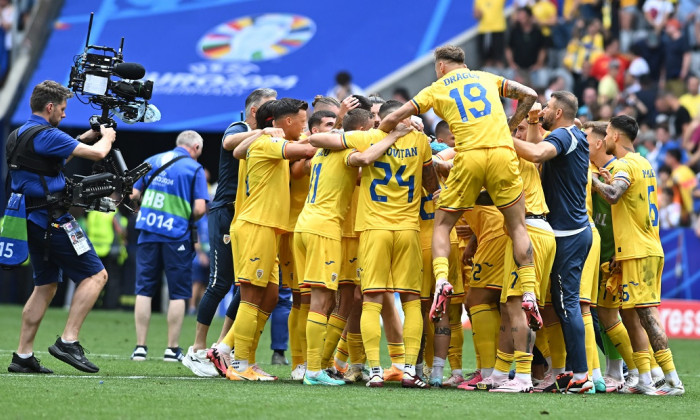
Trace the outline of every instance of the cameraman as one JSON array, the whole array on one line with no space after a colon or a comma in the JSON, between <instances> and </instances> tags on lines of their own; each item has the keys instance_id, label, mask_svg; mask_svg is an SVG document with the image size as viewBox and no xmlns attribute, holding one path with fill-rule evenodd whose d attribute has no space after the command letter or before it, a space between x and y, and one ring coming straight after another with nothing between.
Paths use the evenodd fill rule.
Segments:
<instances>
[{"instance_id":1,"label":"cameraman","mask_svg":"<svg viewBox=\"0 0 700 420\"><path fill-rule=\"evenodd\" d=\"M136 182L132 198L143 197L135 228L139 230L134 311L135 316L136 346L131 356L131 360L142 361L147 357L146 339L151 315L151 302L161 278L161 272L165 270L170 300L168 310L168 346L165 350L163 360L169 362L179 362L184 357L178 343L187 302L192 296L192 262L195 254L193 240L197 231L192 229L193 223L204 215L209 196L203 167L196 161L202 153L203 139L196 131L187 130L178 135L175 149L151 157L146 160L152 168L147 175Z\"/></svg>"},{"instance_id":2,"label":"cameraman","mask_svg":"<svg viewBox=\"0 0 700 420\"><path fill-rule=\"evenodd\" d=\"M99 132L88 130L76 139L56 128L66 115L67 100L73 96L70 90L53 81L45 81L34 87L30 100L32 115L25 124L18 129L20 139L24 132L37 126L45 126L44 130L39 132L16 154L24 159L17 169L10 169L11 190L25 195L27 206L27 221L28 247L34 274L35 287L23 310L19 345L8 368L9 372L32 373L52 373L33 356L33 346L35 337L46 310L55 294L63 273L73 280L77 285L63 333L48 350L53 356L84 372L96 373L100 369L85 357L83 348L78 341L79 330L107 280L107 273L90 242L66 209L57 204L49 204L47 198L48 194L61 193L65 188L65 177L61 171L66 161L75 156L97 161L103 159L109 152L116 137L114 129L102 126ZM74 247L69 234L81 237L89 249L79 255L79 247ZM39 165L26 165L27 159L34 159ZM98 139L92 146L81 142L91 143Z\"/></svg>"}]
</instances>

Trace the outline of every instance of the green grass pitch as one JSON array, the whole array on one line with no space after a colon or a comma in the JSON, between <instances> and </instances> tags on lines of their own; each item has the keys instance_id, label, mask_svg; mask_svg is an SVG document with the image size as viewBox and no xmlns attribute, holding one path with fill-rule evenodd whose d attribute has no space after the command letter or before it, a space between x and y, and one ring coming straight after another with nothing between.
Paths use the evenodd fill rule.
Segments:
<instances>
[{"instance_id":1,"label":"green grass pitch","mask_svg":"<svg viewBox=\"0 0 700 420\"><path fill-rule=\"evenodd\" d=\"M91 353L88 357L102 369L96 375L84 374L50 356L46 350L62 331L67 316L64 310L50 309L45 317L36 340L36 355L56 373L47 376L10 374L6 371L19 335L21 307L2 305L0 309L0 358L2 362L0 377L0 417L5 419L46 417L103 418L274 418L296 419L325 418L472 418L559 418L590 419L594 418L675 419L697 418L700 414L700 341L672 340L671 344L677 368L686 388L686 395L679 397L654 397L631 395L615 395L493 394L450 389L404 390L396 383L390 383L383 389L369 389L360 384L333 388L308 387L288 380L290 368L270 366L269 331L263 333L257 355L260 366L283 379L276 383L236 383L220 378L198 378L180 364L162 362L162 356L166 340L166 321L163 315L154 314L149 335L149 361L132 363L129 359L134 343L133 313L96 311L89 315L81 334L81 342ZM464 369L467 373L475 368L470 333L465 331ZM186 317L180 345L186 349L193 340L195 318ZM210 342L220 332L221 320L216 319L210 332ZM389 359L383 346L383 364L389 365Z\"/></svg>"}]
</instances>

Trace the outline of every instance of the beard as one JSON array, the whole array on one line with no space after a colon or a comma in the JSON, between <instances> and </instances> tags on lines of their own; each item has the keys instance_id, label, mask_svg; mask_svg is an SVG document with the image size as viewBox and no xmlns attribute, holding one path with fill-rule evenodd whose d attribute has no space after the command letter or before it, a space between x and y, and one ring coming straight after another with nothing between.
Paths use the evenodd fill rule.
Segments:
<instances>
[{"instance_id":1,"label":"beard","mask_svg":"<svg viewBox=\"0 0 700 420\"><path fill-rule=\"evenodd\" d=\"M542 127L546 130L551 131L552 125L553 127L554 122L553 118L547 118L547 116L543 116L542 121Z\"/></svg>"}]
</instances>

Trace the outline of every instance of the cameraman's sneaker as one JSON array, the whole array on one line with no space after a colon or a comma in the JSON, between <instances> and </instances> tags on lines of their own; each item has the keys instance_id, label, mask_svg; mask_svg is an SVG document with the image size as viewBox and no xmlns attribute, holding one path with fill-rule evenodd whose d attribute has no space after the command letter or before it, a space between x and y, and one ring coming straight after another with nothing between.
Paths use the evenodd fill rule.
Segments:
<instances>
[{"instance_id":1,"label":"cameraman's sneaker","mask_svg":"<svg viewBox=\"0 0 700 420\"><path fill-rule=\"evenodd\" d=\"M15 373L29 373L52 374L53 371L41 365L40 360L33 355L26 359L21 358L17 354L13 352L12 362L8 367L8 372Z\"/></svg>"},{"instance_id":2,"label":"cameraman's sneaker","mask_svg":"<svg viewBox=\"0 0 700 420\"><path fill-rule=\"evenodd\" d=\"M538 308L535 296L532 292L525 292L522 296L522 308L525 312L528 320L529 326L533 331L536 331L543 327L543 322Z\"/></svg>"},{"instance_id":3,"label":"cameraman's sneaker","mask_svg":"<svg viewBox=\"0 0 700 420\"><path fill-rule=\"evenodd\" d=\"M163 361L168 362L181 362L184 356L180 347L167 347L164 353L163 360Z\"/></svg>"},{"instance_id":4,"label":"cameraman's sneaker","mask_svg":"<svg viewBox=\"0 0 700 420\"><path fill-rule=\"evenodd\" d=\"M50 346L48 350L51 355L81 371L89 373L96 373L100 369L85 357L85 350L78 341L71 343L64 343L60 337L58 337L54 345Z\"/></svg>"},{"instance_id":5,"label":"cameraman's sneaker","mask_svg":"<svg viewBox=\"0 0 700 420\"><path fill-rule=\"evenodd\" d=\"M438 322L444 313L446 313L450 298L453 292L453 286L445 279L442 278L437 280L434 297L429 313L430 319L434 322Z\"/></svg>"},{"instance_id":6,"label":"cameraman's sneaker","mask_svg":"<svg viewBox=\"0 0 700 420\"><path fill-rule=\"evenodd\" d=\"M147 346L141 346L137 345L132 353L130 357L131 360L136 361L142 361L146 360L147 356Z\"/></svg>"},{"instance_id":7,"label":"cameraman's sneaker","mask_svg":"<svg viewBox=\"0 0 700 420\"><path fill-rule=\"evenodd\" d=\"M220 375L216 368L206 356L206 350L199 350L195 352L192 345L190 346L187 353L182 361L183 365L190 369L195 375L202 377L216 377Z\"/></svg>"}]
</instances>

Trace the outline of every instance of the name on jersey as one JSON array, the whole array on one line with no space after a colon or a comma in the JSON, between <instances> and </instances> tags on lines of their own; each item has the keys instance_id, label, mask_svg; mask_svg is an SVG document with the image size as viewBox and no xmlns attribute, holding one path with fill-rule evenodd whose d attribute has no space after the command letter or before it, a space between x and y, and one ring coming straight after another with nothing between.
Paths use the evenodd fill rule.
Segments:
<instances>
[{"instance_id":1,"label":"name on jersey","mask_svg":"<svg viewBox=\"0 0 700 420\"><path fill-rule=\"evenodd\" d=\"M324 156L324 157L329 155L331 151L330 149L319 149L316 155L317 156Z\"/></svg>"},{"instance_id":2,"label":"name on jersey","mask_svg":"<svg viewBox=\"0 0 700 420\"><path fill-rule=\"evenodd\" d=\"M444 79L444 83L446 87L447 86L452 83L454 83L460 80L473 79L479 79L479 75L471 72L462 72L451 76L448 78Z\"/></svg>"},{"instance_id":3,"label":"name on jersey","mask_svg":"<svg viewBox=\"0 0 700 420\"><path fill-rule=\"evenodd\" d=\"M654 170L650 168L651 169L644 169L642 170L643 178L655 178L655 174Z\"/></svg>"},{"instance_id":4,"label":"name on jersey","mask_svg":"<svg viewBox=\"0 0 700 420\"><path fill-rule=\"evenodd\" d=\"M418 147L410 147L412 148L403 149L391 148L386 151L386 156L394 157L400 159L418 156Z\"/></svg>"}]
</instances>

